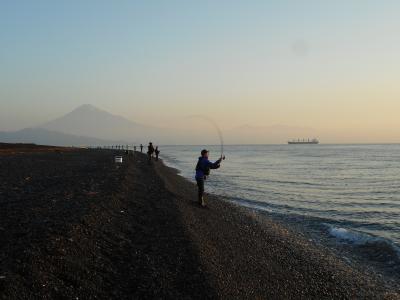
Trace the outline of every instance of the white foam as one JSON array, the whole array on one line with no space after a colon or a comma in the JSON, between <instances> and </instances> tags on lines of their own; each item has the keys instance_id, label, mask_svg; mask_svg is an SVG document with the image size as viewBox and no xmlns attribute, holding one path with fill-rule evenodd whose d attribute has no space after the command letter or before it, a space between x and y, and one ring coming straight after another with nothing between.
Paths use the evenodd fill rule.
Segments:
<instances>
[{"instance_id":1,"label":"white foam","mask_svg":"<svg viewBox=\"0 0 400 300\"><path fill-rule=\"evenodd\" d=\"M369 235L368 234L354 231L339 227L336 227L330 226L329 230L329 234L341 240L342 240L356 244L361 245L359 244L364 244L370 242L376 242L383 241L383 239Z\"/></svg>"},{"instance_id":2,"label":"white foam","mask_svg":"<svg viewBox=\"0 0 400 300\"><path fill-rule=\"evenodd\" d=\"M328 225L329 227L329 234L342 241L346 242L351 243L357 246L365 246L372 247L376 253L380 253L386 255L390 255L393 259L393 254L396 258L396 260L400 258L400 247L391 241L382 237L376 237L369 234L343 228Z\"/></svg>"}]
</instances>

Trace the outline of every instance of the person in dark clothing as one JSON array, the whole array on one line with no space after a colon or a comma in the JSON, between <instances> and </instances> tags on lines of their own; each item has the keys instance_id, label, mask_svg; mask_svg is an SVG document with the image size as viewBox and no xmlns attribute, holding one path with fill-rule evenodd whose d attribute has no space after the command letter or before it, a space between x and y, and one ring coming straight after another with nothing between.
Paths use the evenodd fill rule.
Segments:
<instances>
[{"instance_id":1,"label":"person in dark clothing","mask_svg":"<svg viewBox=\"0 0 400 300\"><path fill-rule=\"evenodd\" d=\"M148 153L148 159L149 163L150 163L154 153L154 148L152 142L149 142L148 149L147 155Z\"/></svg>"},{"instance_id":2,"label":"person in dark clothing","mask_svg":"<svg viewBox=\"0 0 400 300\"><path fill-rule=\"evenodd\" d=\"M206 206L203 195L204 195L204 183L207 177L210 173L210 169L218 169L223 158L223 157L220 158L216 161L214 163L209 161L208 157L209 153L209 151L205 149L201 150L201 155L198 160L196 167L196 174L195 176L198 188L198 201L200 205L204 207Z\"/></svg>"},{"instance_id":3,"label":"person in dark clothing","mask_svg":"<svg viewBox=\"0 0 400 300\"><path fill-rule=\"evenodd\" d=\"M158 158L160 151L158 148L158 147L157 145L155 149L156 161L158 161Z\"/></svg>"},{"instance_id":4,"label":"person in dark clothing","mask_svg":"<svg viewBox=\"0 0 400 300\"><path fill-rule=\"evenodd\" d=\"M143 146L144 145L140 144L140 148L141 154L143 151Z\"/></svg>"}]
</instances>

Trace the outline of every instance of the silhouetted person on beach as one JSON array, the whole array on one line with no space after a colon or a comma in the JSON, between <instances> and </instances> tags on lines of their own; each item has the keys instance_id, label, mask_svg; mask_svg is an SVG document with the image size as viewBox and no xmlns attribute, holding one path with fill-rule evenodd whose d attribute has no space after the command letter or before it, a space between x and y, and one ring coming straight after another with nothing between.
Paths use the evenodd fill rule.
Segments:
<instances>
[{"instance_id":1,"label":"silhouetted person on beach","mask_svg":"<svg viewBox=\"0 0 400 300\"><path fill-rule=\"evenodd\" d=\"M148 159L149 163L150 163L153 156L155 150L154 149L152 142L149 142L148 149L148 153L147 151L148 157Z\"/></svg>"},{"instance_id":2,"label":"silhouetted person on beach","mask_svg":"<svg viewBox=\"0 0 400 300\"><path fill-rule=\"evenodd\" d=\"M158 147L157 145L155 149L156 161L158 161L158 158L160 151L158 148Z\"/></svg>"},{"instance_id":3,"label":"silhouetted person on beach","mask_svg":"<svg viewBox=\"0 0 400 300\"><path fill-rule=\"evenodd\" d=\"M140 148L141 154L143 151L143 146L144 145L140 144Z\"/></svg>"},{"instance_id":4,"label":"silhouetted person on beach","mask_svg":"<svg viewBox=\"0 0 400 300\"><path fill-rule=\"evenodd\" d=\"M218 169L223 158L222 157L213 163L208 160L209 151L205 149L201 150L201 155L198 160L196 167L196 173L195 177L197 182L198 190L198 201L200 205L204 207L206 206L203 195L204 193L204 183L207 177L210 173L210 169Z\"/></svg>"},{"instance_id":5,"label":"silhouetted person on beach","mask_svg":"<svg viewBox=\"0 0 400 300\"><path fill-rule=\"evenodd\" d=\"M134 152L136 152L136 146L134 146Z\"/></svg>"}]
</instances>

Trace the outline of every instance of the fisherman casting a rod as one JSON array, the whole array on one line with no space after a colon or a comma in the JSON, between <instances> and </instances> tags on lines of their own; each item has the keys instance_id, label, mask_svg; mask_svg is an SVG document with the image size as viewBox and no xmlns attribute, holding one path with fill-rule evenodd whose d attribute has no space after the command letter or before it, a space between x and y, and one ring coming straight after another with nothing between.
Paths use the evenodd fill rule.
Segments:
<instances>
[{"instance_id":1,"label":"fisherman casting a rod","mask_svg":"<svg viewBox=\"0 0 400 300\"><path fill-rule=\"evenodd\" d=\"M204 184L207 177L210 173L210 169L217 169L220 167L221 161L225 158L221 152L221 156L217 161L213 162L209 161L208 157L209 155L209 151L205 149L201 150L201 155L198 160L196 167L196 173L195 177L197 182L198 190L198 201L201 206L204 207L206 206L203 195L204 193Z\"/></svg>"}]
</instances>

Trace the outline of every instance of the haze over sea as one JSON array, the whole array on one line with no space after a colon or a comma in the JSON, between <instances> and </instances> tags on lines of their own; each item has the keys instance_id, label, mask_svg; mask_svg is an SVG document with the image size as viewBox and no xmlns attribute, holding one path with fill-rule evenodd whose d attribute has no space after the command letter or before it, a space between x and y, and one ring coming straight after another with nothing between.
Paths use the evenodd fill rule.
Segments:
<instances>
[{"instance_id":1,"label":"haze over sea","mask_svg":"<svg viewBox=\"0 0 400 300\"><path fill-rule=\"evenodd\" d=\"M400 244L400 189L399 185L400 165L400 144L380 144L378 145L245 145L225 146L225 153L227 157L220 170L213 171L206 185L206 190L226 197L244 206L266 211L285 218L308 220L312 227L326 233L340 242L351 244L384 244L399 254ZM182 176L194 181L194 168L202 146L163 146L161 154L167 164L180 170ZM216 160L220 154L219 146L210 146L210 160Z\"/></svg>"}]
</instances>

